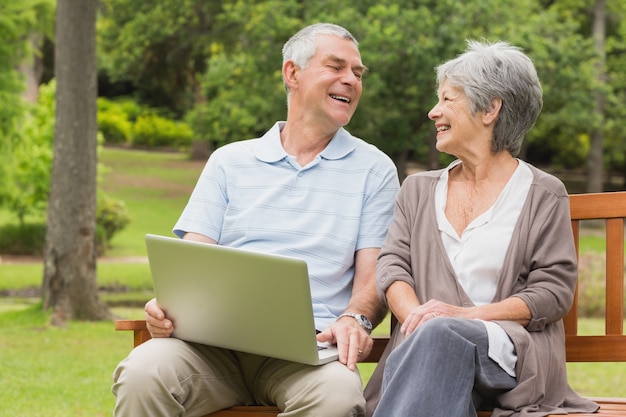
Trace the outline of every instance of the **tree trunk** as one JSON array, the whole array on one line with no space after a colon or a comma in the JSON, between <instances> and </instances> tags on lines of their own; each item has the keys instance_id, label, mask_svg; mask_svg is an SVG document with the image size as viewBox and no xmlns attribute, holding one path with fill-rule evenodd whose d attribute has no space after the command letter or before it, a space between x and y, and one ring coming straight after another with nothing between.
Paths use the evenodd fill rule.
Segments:
<instances>
[{"instance_id":1,"label":"tree trunk","mask_svg":"<svg viewBox=\"0 0 626 417\"><path fill-rule=\"evenodd\" d=\"M33 31L29 36L30 43L35 52L31 53L29 58L25 59L21 64L19 69L25 80L26 87L23 96L27 101L33 104L37 102L39 86L43 72L43 60L41 54L41 50L43 43L43 36Z\"/></svg>"},{"instance_id":2,"label":"tree trunk","mask_svg":"<svg viewBox=\"0 0 626 417\"><path fill-rule=\"evenodd\" d=\"M433 134L429 136L428 149L428 160L427 169L432 170L440 168L439 159L440 152L436 148L436 136L437 135Z\"/></svg>"},{"instance_id":3,"label":"tree trunk","mask_svg":"<svg viewBox=\"0 0 626 417\"><path fill-rule=\"evenodd\" d=\"M405 148L405 150L394 153L393 158L394 163L396 166L398 172L399 182L402 183L408 174L408 162L409 150Z\"/></svg>"},{"instance_id":4,"label":"tree trunk","mask_svg":"<svg viewBox=\"0 0 626 417\"><path fill-rule=\"evenodd\" d=\"M598 55L597 72L597 79L599 87L596 90L596 106L595 111L598 117L597 124L593 127L590 137L590 148L588 157L587 176L587 192L599 192L603 191L603 167L604 137L602 130L604 126L605 98L602 87L606 82L606 71L605 64L606 56L605 49L606 9L605 0L596 0L593 13L594 14L593 25L593 37L595 41L595 47Z\"/></svg>"},{"instance_id":5,"label":"tree trunk","mask_svg":"<svg viewBox=\"0 0 626 417\"><path fill-rule=\"evenodd\" d=\"M99 300L96 273L96 197L97 135L96 106L97 92L95 26L97 0L57 0L56 24L55 75L57 83L54 146L54 154L47 217L47 227L42 295L45 309L53 311L53 323L60 325L71 319L99 320L110 317L109 309Z\"/></svg>"}]
</instances>

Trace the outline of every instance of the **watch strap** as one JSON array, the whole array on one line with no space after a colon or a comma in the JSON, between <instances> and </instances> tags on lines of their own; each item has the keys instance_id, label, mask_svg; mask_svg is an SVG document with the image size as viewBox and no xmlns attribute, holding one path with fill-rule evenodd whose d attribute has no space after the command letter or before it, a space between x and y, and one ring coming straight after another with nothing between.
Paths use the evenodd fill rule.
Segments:
<instances>
[{"instance_id":1,"label":"watch strap","mask_svg":"<svg viewBox=\"0 0 626 417\"><path fill-rule=\"evenodd\" d=\"M372 330L371 325L371 321L365 316L361 314L352 312L344 312L339 316L337 320L338 320L344 317L351 317L356 320L356 321L366 332L371 333ZM369 327L365 324L369 322Z\"/></svg>"}]
</instances>

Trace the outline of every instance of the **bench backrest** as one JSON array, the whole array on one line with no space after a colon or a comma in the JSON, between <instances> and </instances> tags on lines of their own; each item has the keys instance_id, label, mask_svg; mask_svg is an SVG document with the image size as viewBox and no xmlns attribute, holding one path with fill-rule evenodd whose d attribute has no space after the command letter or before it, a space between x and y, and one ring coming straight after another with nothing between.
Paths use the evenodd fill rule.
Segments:
<instances>
[{"instance_id":1,"label":"bench backrest","mask_svg":"<svg viewBox=\"0 0 626 417\"><path fill-rule=\"evenodd\" d=\"M571 310L564 319L565 325L567 357L568 362L603 362L626 361L626 337L623 330L624 310L624 220L626 216L626 192L611 192L605 193L570 195L572 226L577 248L579 251L579 243L580 223L584 220L600 220L605 222L606 244L605 282L606 286L605 317L605 334L597 336L584 336L578 335L578 288ZM580 275L579 270L579 282L588 278Z\"/></svg>"}]
</instances>

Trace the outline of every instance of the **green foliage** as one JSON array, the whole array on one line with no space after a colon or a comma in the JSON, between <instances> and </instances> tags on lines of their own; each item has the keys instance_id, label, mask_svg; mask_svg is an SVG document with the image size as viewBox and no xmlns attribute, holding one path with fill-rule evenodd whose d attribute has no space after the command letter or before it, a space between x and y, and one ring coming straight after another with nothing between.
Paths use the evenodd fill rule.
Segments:
<instances>
[{"instance_id":1,"label":"green foliage","mask_svg":"<svg viewBox=\"0 0 626 417\"><path fill-rule=\"evenodd\" d=\"M143 147L162 147L185 148L190 145L193 134L192 129L185 123L171 119L158 113L168 113L141 105L131 98L126 97L114 100L103 98L98 98L98 127L104 138L105 143L112 144L135 145Z\"/></svg>"},{"instance_id":2,"label":"green foliage","mask_svg":"<svg viewBox=\"0 0 626 417\"><path fill-rule=\"evenodd\" d=\"M8 255L34 255L39 256L43 254L46 235L46 226L44 222L21 222L17 224L11 223L0 225L0 253ZM96 221L98 254L103 255L110 246L111 239L118 233L126 228L132 221L123 200L119 200L109 196L100 191L97 203L97 214Z\"/></svg>"},{"instance_id":3,"label":"green foliage","mask_svg":"<svg viewBox=\"0 0 626 417\"><path fill-rule=\"evenodd\" d=\"M286 100L281 74L276 71L261 75L257 68L254 58L249 55L241 54L236 56L220 54L213 57L210 61L209 70L202 80L203 90L207 96L216 98L199 104L189 113L186 120L193 126L195 136L209 141L214 148L226 143L256 137L268 128L267 121L272 120L284 119ZM257 93L251 95L247 90L238 87L251 78L255 78L254 87ZM276 62L280 62L278 57Z\"/></svg>"},{"instance_id":4,"label":"green foliage","mask_svg":"<svg viewBox=\"0 0 626 417\"><path fill-rule=\"evenodd\" d=\"M25 215L39 205L41 199L45 198L46 168L50 156L45 150L45 141L49 140L44 111L41 107L30 108L20 96L26 86L17 70L21 65L28 62L27 57L33 50L31 39L38 35L50 35L52 18L54 14L54 2L50 0L28 0L21 2L6 0L0 0L0 36L3 40L0 44L0 185L0 203L11 207L22 223Z\"/></svg>"},{"instance_id":5,"label":"green foliage","mask_svg":"<svg viewBox=\"0 0 626 417\"><path fill-rule=\"evenodd\" d=\"M121 231L130 223L131 219L123 200L118 200L104 194L105 193L100 193L97 203L97 212L96 223L102 234L99 238L99 240L104 248L108 247L114 235Z\"/></svg>"},{"instance_id":6,"label":"green foliage","mask_svg":"<svg viewBox=\"0 0 626 417\"><path fill-rule=\"evenodd\" d=\"M193 133L186 123L174 121L154 114L141 114L133 126L132 143L134 145L154 147L165 147L184 148L190 145Z\"/></svg>"},{"instance_id":7,"label":"green foliage","mask_svg":"<svg viewBox=\"0 0 626 417\"><path fill-rule=\"evenodd\" d=\"M183 95L186 105L173 104L170 108L188 110L186 119L198 137L214 146L256 136L285 114L285 100L280 71L280 50L284 41L300 27L318 21L330 21L347 27L359 39L364 63L370 68L364 79L364 88L360 106L348 128L394 157L410 153L422 162L426 160L434 128L426 116L435 99L434 67L463 51L466 38L509 41L525 50L535 61L544 89L544 109L535 128L529 133L526 150L531 162L569 168L583 166L587 156L591 129L601 127L605 131L608 147L607 162L626 172L626 134L621 127L626 111L626 79L623 69L626 64L626 5L618 0L607 0L607 82L599 85L596 77L597 53L590 34L593 0L568 0L547 3L534 0L429 1L403 0L365 0L352 4L336 0L305 2L294 0L222 0L208 3L199 0L163 1L157 7L128 0L105 0L99 34L103 40L102 69L120 79L132 79L143 98L158 90L163 94L157 104L177 103ZM600 89L606 93L607 105L604 120L594 113L594 93ZM184 83L176 79L169 70L186 76Z\"/></svg>"},{"instance_id":8,"label":"green foliage","mask_svg":"<svg viewBox=\"0 0 626 417\"><path fill-rule=\"evenodd\" d=\"M0 226L0 253L7 255L33 255L42 256L44 247L46 232L46 227L44 223L21 223L19 224L7 224Z\"/></svg>"},{"instance_id":9,"label":"green foliage","mask_svg":"<svg viewBox=\"0 0 626 417\"><path fill-rule=\"evenodd\" d=\"M20 140L13 135L20 129L19 121L23 114L24 110L20 95L25 89L22 78L16 69L25 62L28 54L32 52L31 35L38 34L52 36L52 22L54 14L54 0L26 0L17 2L12 0L0 0L0 48L0 137L4 140L0 141L0 151L5 144Z\"/></svg>"},{"instance_id":10,"label":"green foliage","mask_svg":"<svg viewBox=\"0 0 626 417\"><path fill-rule=\"evenodd\" d=\"M2 155L4 162L0 171L0 179L4 185L0 189L0 203L10 209L22 224L26 215L44 209L47 200L50 183L50 173L52 162L52 143L54 132L54 99L55 87L53 82L49 85L40 87L40 93L37 104L29 108L29 112L24 115L20 121L19 128L14 134L16 141L8 146Z\"/></svg>"},{"instance_id":11,"label":"green foliage","mask_svg":"<svg viewBox=\"0 0 626 417\"><path fill-rule=\"evenodd\" d=\"M180 0L162 0L158 2L138 2L134 0L102 0L101 5L101 13L98 23L99 67L115 81L130 81L136 86L141 97L157 107L169 107L178 115L182 115L193 103L196 74L203 74L206 68L207 49L213 40L213 28L223 1Z\"/></svg>"},{"instance_id":12,"label":"green foliage","mask_svg":"<svg viewBox=\"0 0 626 417\"><path fill-rule=\"evenodd\" d=\"M98 130L102 133L105 143L110 143L125 144L130 143L132 131L132 124L123 106L104 98L98 98Z\"/></svg>"}]
</instances>

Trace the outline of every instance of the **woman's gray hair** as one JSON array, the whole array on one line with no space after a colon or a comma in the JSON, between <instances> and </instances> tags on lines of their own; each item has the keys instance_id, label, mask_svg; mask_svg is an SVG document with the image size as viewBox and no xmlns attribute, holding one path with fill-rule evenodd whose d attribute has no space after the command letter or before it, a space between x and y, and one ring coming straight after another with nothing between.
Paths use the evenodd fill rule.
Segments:
<instances>
[{"instance_id":1,"label":"woman's gray hair","mask_svg":"<svg viewBox=\"0 0 626 417\"><path fill-rule=\"evenodd\" d=\"M494 127L492 152L507 150L514 156L518 155L525 135L535 123L542 109L542 88L535 68L531 59L523 53L521 49L503 41L492 43L469 40L466 52L436 68L438 87L446 81L452 85L463 89L470 103L472 113L491 110L493 99L502 99L502 105Z\"/></svg>"},{"instance_id":2,"label":"woman's gray hair","mask_svg":"<svg viewBox=\"0 0 626 417\"><path fill-rule=\"evenodd\" d=\"M339 25L328 23L318 23L305 27L292 36L284 45L282 49L283 65L287 60L291 60L299 67L303 69L307 67L311 58L316 53L316 41L318 36L323 35L334 35L350 41L358 47L358 42L354 36L347 30ZM289 92L287 85L285 84L286 91Z\"/></svg>"}]
</instances>

